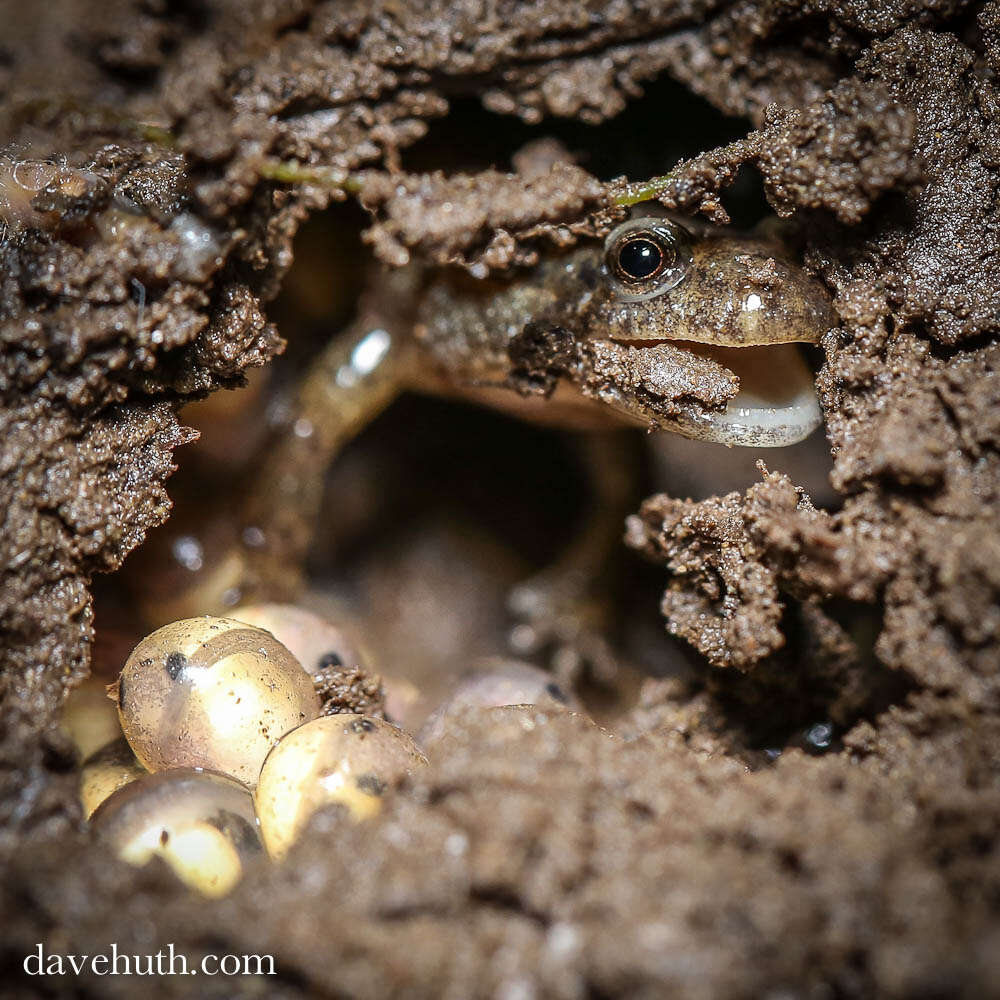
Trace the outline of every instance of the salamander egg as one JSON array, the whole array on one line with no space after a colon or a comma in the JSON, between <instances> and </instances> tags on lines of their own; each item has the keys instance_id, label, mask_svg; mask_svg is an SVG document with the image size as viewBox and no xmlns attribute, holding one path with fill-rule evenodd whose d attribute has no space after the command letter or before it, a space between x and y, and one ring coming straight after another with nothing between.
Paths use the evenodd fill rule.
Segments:
<instances>
[{"instance_id":1,"label":"salamander egg","mask_svg":"<svg viewBox=\"0 0 1000 1000\"><path fill-rule=\"evenodd\" d=\"M239 608L232 612L233 616L248 624L271 632L275 638L289 649L308 673L313 674L328 668L351 667L365 667L364 660L358 646L345 631L310 611L294 605L282 604L259 604Z\"/></svg>"},{"instance_id":2,"label":"salamander egg","mask_svg":"<svg viewBox=\"0 0 1000 1000\"><path fill-rule=\"evenodd\" d=\"M582 711L578 699L559 685L552 674L526 663L496 658L484 662L481 669L463 678L448 697L429 717L418 734L420 742L426 745L442 735L451 720L474 708L488 708L518 705L533 705Z\"/></svg>"},{"instance_id":3,"label":"salamander egg","mask_svg":"<svg viewBox=\"0 0 1000 1000\"><path fill-rule=\"evenodd\" d=\"M321 706L310 677L287 649L269 633L234 620L206 616L172 623L148 635L132 652L111 694L117 697L122 730L140 762L151 771L184 766L209 768L234 777L253 787L270 748L288 731L318 716Z\"/></svg>"},{"instance_id":4,"label":"salamander egg","mask_svg":"<svg viewBox=\"0 0 1000 1000\"><path fill-rule=\"evenodd\" d=\"M211 898L227 894L240 879L245 863L261 850L251 795L243 785L224 775L184 768L148 775L119 789L96 810L91 820L95 834L127 862L141 867L155 855L162 857L185 883Z\"/></svg>"},{"instance_id":5,"label":"salamander egg","mask_svg":"<svg viewBox=\"0 0 1000 1000\"><path fill-rule=\"evenodd\" d=\"M121 737L121 730L115 707L108 701L106 681L90 676L70 692L64 701L60 722L60 728L76 747L81 759L86 759L112 741Z\"/></svg>"},{"instance_id":6,"label":"salamander egg","mask_svg":"<svg viewBox=\"0 0 1000 1000\"><path fill-rule=\"evenodd\" d=\"M119 737L91 755L83 764L80 776L80 796L85 816L89 818L102 802L123 786L148 774L136 758L126 740Z\"/></svg>"},{"instance_id":7,"label":"salamander egg","mask_svg":"<svg viewBox=\"0 0 1000 1000\"><path fill-rule=\"evenodd\" d=\"M254 796L264 842L272 857L281 858L300 835L311 815L321 807L337 803L346 808L353 819L364 820L381 809L381 796L389 784L427 762L408 734L386 722L360 715L341 714L321 718L300 727L281 740L265 761Z\"/></svg>"},{"instance_id":8,"label":"salamander egg","mask_svg":"<svg viewBox=\"0 0 1000 1000\"><path fill-rule=\"evenodd\" d=\"M247 623L269 631L290 650L309 673L315 675L328 670L336 672L343 668L371 674L371 659L362 643L358 641L353 623L339 624L349 616L339 608L337 614L337 624L303 607L286 604L257 604L234 609L231 615ZM430 707L424 707L424 695L418 687L404 677L388 675L379 670L384 696L384 711L391 721L405 728L423 721ZM370 711L358 705L356 711Z\"/></svg>"}]
</instances>

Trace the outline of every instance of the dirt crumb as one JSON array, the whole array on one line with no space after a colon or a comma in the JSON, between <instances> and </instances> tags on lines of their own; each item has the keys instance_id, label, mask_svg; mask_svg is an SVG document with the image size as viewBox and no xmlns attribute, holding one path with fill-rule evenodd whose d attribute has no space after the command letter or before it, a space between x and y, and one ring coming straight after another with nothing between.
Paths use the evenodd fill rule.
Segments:
<instances>
[{"instance_id":1,"label":"dirt crumb","mask_svg":"<svg viewBox=\"0 0 1000 1000\"><path fill-rule=\"evenodd\" d=\"M322 714L327 715L346 713L355 713L381 718L385 717L385 694L380 677L369 674L357 665L341 665L322 668L314 674L314 684L322 704Z\"/></svg>"}]
</instances>

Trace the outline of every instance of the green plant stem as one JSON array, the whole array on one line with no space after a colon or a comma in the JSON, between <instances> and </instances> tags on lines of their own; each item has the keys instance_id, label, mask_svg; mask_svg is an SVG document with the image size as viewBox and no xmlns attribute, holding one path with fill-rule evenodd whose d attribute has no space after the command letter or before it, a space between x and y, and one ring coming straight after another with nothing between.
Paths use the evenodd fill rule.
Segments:
<instances>
[{"instance_id":1,"label":"green plant stem","mask_svg":"<svg viewBox=\"0 0 1000 1000\"><path fill-rule=\"evenodd\" d=\"M159 126L142 123L138 123L133 127L139 136L146 141L171 149L176 147L176 137L168 130Z\"/></svg>"},{"instance_id":2,"label":"green plant stem","mask_svg":"<svg viewBox=\"0 0 1000 1000\"><path fill-rule=\"evenodd\" d=\"M623 207L628 207L653 198L660 194L673 178L673 172L642 181L629 183L613 200L613 204Z\"/></svg>"},{"instance_id":3,"label":"green plant stem","mask_svg":"<svg viewBox=\"0 0 1000 1000\"><path fill-rule=\"evenodd\" d=\"M278 182L300 184L315 184L352 193L358 193L362 186L361 178L355 174L350 174L332 167L304 165L294 160L285 161L270 158L263 161L261 168L261 176Z\"/></svg>"}]
</instances>

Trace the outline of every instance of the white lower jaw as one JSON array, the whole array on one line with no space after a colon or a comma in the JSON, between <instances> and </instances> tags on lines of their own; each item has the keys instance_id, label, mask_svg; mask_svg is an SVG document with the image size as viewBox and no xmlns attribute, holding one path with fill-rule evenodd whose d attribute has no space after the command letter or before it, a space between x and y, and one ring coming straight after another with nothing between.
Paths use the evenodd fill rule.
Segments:
<instances>
[{"instance_id":1,"label":"white lower jaw","mask_svg":"<svg viewBox=\"0 0 1000 1000\"><path fill-rule=\"evenodd\" d=\"M814 377L796 344L786 344L763 347L721 349L686 343L685 348L716 361L736 374L740 380L740 391L728 402L724 413L712 413L693 409L677 420L677 430L689 437L735 446L754 447L778 447L795 444L809 436L822 422L822 415L815 392Z\"/></svg>"}]
</instances>

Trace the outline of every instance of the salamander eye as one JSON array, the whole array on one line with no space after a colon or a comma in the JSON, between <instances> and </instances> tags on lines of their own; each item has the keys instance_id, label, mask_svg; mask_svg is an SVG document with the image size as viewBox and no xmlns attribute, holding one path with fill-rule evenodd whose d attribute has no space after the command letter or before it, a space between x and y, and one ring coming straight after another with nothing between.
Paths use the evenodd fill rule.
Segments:
<instances>
[{"instance_id":1,"label":"salamander eye","mask_svg":"<svg viewBox=\"0 0 1000 1000\"><path fill-rule=\"evenodd\" d=\"M690 235L679 225L661 217L634 218L617 227L607 238L605 245L606 265L619 297L627 301L642 301L656 296L676 286L684 277L691 263Z\"/></svg>"}]
</instances>

